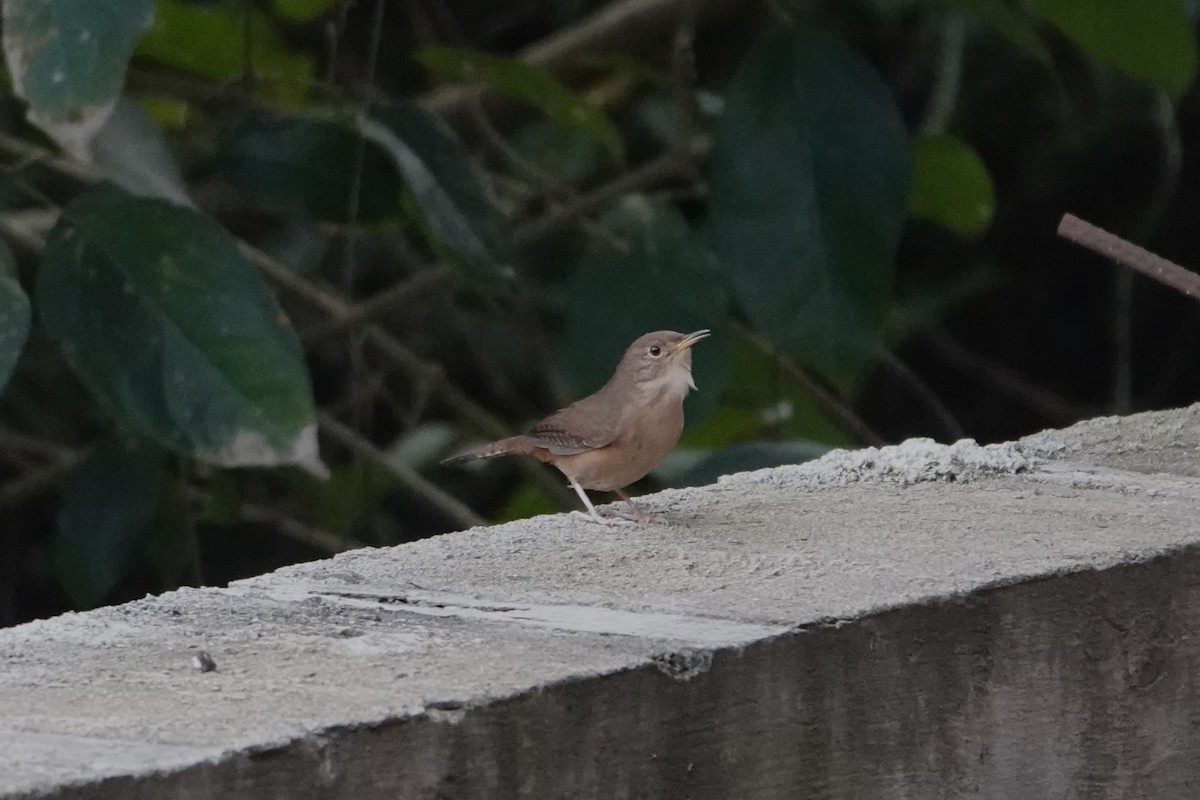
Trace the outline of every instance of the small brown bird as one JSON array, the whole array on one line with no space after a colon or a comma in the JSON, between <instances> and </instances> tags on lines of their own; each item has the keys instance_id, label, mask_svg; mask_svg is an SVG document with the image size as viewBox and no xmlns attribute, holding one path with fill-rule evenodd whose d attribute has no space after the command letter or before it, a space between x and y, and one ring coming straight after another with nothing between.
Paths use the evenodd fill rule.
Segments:
<instances>
[{"instance_id":1,"label":"small brown bird","mask_svg":"<svg viewBox=\"0 0 1200 800\"><path fill-rule=\"evenodd\" d=\"M487 444L446 459L448 463L512 454L529 455L557 466L580 497L593 520L602 524L645 521L649 517L622 489L645 476L673 450L681 435L684 423L683 400L689 390L696 388L691 372L691 346L711 333L705 328L686 335L671 331L658 331L642 335L629 346L611 378L599 391L559 410L533 425L526 433ZM616 519L599 515L584 489L615 492L632 507L632 517Z\"/></svg>"}]
</instances>

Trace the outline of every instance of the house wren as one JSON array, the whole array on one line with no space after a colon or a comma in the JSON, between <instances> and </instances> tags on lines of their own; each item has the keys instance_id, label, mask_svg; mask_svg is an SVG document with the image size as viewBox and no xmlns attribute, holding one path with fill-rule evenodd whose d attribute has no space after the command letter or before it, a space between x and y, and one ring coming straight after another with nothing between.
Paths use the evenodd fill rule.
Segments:
<instances>
[{"instance_id":1,"label":"house wren","mask_svg":"<svg viewBox=\"0 0 1200 800\"><path fill-rule=\"evenodd\" d=\"M645 476L669 454L680 438L684 424L683 401L689 389L696 388L691 372L691 346L711 333L706 328L686 335L671 331L657 331L643 335L629 346L611 378L599 391L557 411L533 425L526 433L489 443L447 459L444 464L511 454L529 455L554 465L563 473L584 504L592 520L602 524L647 520L648 516L622 489ZM614 491L632 508L632 517L616 519L600 515L584 490Z\"/></svg>"}]
</instances>

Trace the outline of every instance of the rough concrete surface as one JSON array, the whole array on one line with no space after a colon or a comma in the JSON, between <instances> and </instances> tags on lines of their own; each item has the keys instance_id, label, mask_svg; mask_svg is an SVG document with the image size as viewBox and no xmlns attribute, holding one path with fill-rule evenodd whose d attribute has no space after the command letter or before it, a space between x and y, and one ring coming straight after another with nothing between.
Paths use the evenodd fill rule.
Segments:
<instances>
[{"instance_id":1,"label":"rough concrete surface","mask_svg":"<svg viewBox=\"0 0 1200 800\"><path fill-rule=\"evenodd\" d=\"M645 503L670 524L606 528L561 514L449 535L394 548L356 551L216 589L188 589L120 606L0 630L0 797L674 798L1197 797L1200 789L1200 536L1200 406L1176 411L1094 420L996 447L914 440L895 447L831 453L812 463L726 477L710 487L662 492ZM197 651L208 653L217 669L203 672Z\"/></svg>"}]
</instances>

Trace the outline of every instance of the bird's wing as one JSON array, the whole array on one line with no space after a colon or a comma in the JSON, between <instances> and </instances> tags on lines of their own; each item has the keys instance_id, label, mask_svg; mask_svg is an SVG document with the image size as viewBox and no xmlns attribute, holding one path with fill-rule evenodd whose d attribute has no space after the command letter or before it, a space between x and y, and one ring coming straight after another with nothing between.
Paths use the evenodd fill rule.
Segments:
<instances>
[{"instance_id":1,"label":"bird's wing","mask_svg":"<svg viewBox=\"0 0 1200 800\"><path fill-rule=\"evenodd\" d=\"M535 446L543 448L556 455L571 455L605 447L617 438L617 410L594 394L552 414L532 426L522 437Z\"/></svg>"}]
</instances>

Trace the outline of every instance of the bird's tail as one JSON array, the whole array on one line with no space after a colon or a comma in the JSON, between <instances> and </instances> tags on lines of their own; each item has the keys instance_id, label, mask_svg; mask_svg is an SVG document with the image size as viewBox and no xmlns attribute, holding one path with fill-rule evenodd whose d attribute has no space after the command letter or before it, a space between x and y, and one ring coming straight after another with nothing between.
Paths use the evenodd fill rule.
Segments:
<instances>
[{"instance_id":1,"label":"bird's tail","mask_svg":"<svg viewBox=\"0 0 1200 800\"><path fill-rule=\"evenodd\" d=\"M477 459L483 459L512 454L532 455L535 448L524 436L515 436L496 441L470 449L444 459L441 463L449 465Z\"/></svg>"}]
</instances>

